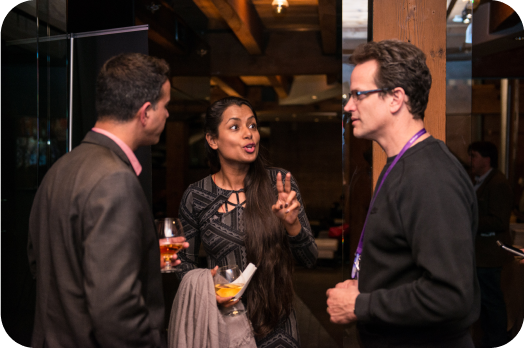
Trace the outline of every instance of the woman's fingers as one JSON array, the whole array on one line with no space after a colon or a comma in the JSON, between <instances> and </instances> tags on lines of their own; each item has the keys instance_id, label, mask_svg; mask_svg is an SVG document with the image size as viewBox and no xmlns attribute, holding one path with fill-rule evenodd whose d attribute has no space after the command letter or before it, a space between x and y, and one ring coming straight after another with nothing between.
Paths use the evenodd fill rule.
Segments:
<instances>
[{"instance_id":1,"label":"woman's fingers","mask_svg":"<svg viewBox=\"0 0 524 348\"><path fill-rule=\"evenodd\" d=\"M279 194L283 192L284 192L284 188L282 182L282 175L280 171L278 174L277 172L276 187Z\"/></svg>"},{"instance_id":2,"label":"woman's fingers","mask_svg":"<svg viewBox=\"0 0 524 348\"><path fill-rule=\"evenodd\" d=\"M295 191L291 191L286 199L284 206L286 208L287 208L294 202L292 201L296 201L296 193Z\"/></svg>"},{"instance_id":3,"label":"woman's fingers","mask_svg":"<svg viewBox=\"0 0 524 348\"><path fill-rule=\"evenodd\" d=\"M216 294L216 299L218 304L226 308L234 305L238 303L240 299L232 301L232 298L234 297L221 297L217 295Z\"/></svg>"},{"instance_id":4,"label":"woman's fingers","mask_svg":"<svg viewBox=\"0 0 524 348\"><path fill-rule=\"evenodd\" d=\"M278 171L276 181L276 185L278 193L282 193L286 192L287 193L291 192L291 174L289 171L286 175L284 183L282 181L282 173Z\"/></svg>"},{"instance_id":5,"label":"woman's fingers","mask_svg":"<svg viewBox=\"0 0 524 348\"><path fill-rule=\"evenodd\" d=\"M295 210L297 210L298 211L300 207L300 203L296 200L294 200L288 207L285 212L287 214Z\"/></svg>"},{"instance_id":6,"label":"woman's fingers","mask_svg":"<svg viewBox=\"0 0 524 348\"><path fill-rule=\"evenodd\" d=\"M291 174L289 171L286 175L285 181L285 185L284 189L287 193L291 192ZM281 183L281 178L280 181Z\"/></svg>"},{"instance_id":7,"label":"woman's fingers","mask_svg":"<svg viewBox=\"0 0 524 348\"><path fill-rule=\"evenodd\" d=\"M210 269L212 277L214 277L216 275L218 268L218 266L215 266L215 268L211 270Z\"/></svg>"}]
</instances>

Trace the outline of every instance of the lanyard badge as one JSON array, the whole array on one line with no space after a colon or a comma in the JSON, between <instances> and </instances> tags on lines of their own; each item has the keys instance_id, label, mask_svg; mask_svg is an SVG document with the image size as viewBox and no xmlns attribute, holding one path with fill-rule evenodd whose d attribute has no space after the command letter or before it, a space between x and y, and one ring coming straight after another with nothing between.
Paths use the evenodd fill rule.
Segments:
<instances>
[{"instance_id":1,"label":"lanyard badge","mask_svg":"<svg viewBox=\"0 0 524 348\"><path fill-rule=\"evenodd\" d=\"M402 156L413 144L419 137L426 133L426 130L423 128L412 137L404 146L400 152L393 161L389 168L388 168L375 192L375 193L369 207L360 238L358 246L356 251L351 274L351 279L359 279L361 255L363 248L363 240L365 229L371 208L373 207L375 200L386 178L389 174L392 169Z\"/></svg>"},{"instance_id":2,"label":"lanyard badge","mask_svg":"<svg viewBox=\"0 0 524 348\"><path fill-rule=\"evenodd\" d=\"M361 256L358 252L357 254L356 252L351 274L351 279L358 279L360 270L360 264Z\"/></svg>"}]
</instances>

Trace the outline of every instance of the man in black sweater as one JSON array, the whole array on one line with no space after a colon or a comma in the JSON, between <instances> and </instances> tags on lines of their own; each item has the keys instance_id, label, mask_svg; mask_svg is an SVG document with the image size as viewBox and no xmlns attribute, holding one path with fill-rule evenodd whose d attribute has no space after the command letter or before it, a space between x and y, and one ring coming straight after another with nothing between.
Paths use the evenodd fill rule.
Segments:
<instances>
[{"instance_id":1,"label":"man in black sweater","mask_svg":"<svg viewBox=\"0 0 524 348\"><path fill-rule=\"evenodd\" d=\"M412 44L393 40L367 43L358 47L350 59L355 66L351 78L351 96L344 110L350 112L355 137L375 140L387 154L389 160L380 175L363 234L359 278L348 280L327 291L327 309L333 323L346 324L356 321L360 338L364 347L474 347L468 330L479 314L480 293L475 273L474 241L477 228L477 203L472 183L462 166L442 142L425 133L423 120L431 85L431 75L426 65L424 53Z\"/></svg>"}]
</instances>

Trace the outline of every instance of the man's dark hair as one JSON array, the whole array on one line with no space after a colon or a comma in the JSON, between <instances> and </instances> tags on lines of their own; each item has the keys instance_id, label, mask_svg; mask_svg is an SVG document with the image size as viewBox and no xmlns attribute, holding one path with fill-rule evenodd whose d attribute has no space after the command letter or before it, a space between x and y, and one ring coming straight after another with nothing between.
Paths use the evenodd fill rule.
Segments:
<instances>
[{"instance_id":1,"label":"man's dark hair","mask_svg":"<svg viewBox=\"0 0 524 348\"><path fill-rule=\"evenodd\" d=\"M470 156L472 151L478 152L483 158L490 157L490 165L493 169L498 167L498 151L496 145L491 142L487 141L478 141L470 144L468 148L468 153Z\"/></svg>"},{"instance_id":2,"label":"man's dark hair","mask_svg":"<svg viewBox=\"0 0 524 348\"><path fill-rule=\"evenodd\" d=\"M163 97L162 92L162 87L169 77L169 67L165 60L137 53L128 53L126 54L121 54L110 59L104 64L97 78L96 89L96 109L98 119L110 118L117 121L125 122L131 120L143 104L147 102L151 102L154 109L158 101Z\"/></svg>"},{"instance_id":3,"label":"man's dark hair","mask_svg":"<svg viewBox=\"0 0 524 348\"><path fill-rule=\"evenodd\" d=\"M424 113L426 109L432 81L431 75L429 69L426 64L426 55L417 47L409 43L396 40L386 40L378 42L371 42L358 46L350 58L350 63L357 65L373 60L376 60L378 64L378 70L374 80L379 89L387 88L392 90L397 87L402 87L409 98L407 104L409 110L413 115L415 119L424 119Z\"/></svg>"}]
</instances>

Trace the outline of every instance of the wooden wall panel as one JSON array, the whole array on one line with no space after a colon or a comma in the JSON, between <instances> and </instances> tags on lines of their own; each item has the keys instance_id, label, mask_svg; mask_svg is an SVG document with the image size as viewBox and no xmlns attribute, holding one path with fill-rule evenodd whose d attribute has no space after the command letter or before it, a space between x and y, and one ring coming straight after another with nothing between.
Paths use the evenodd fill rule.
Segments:
<instances>
[{"instance_id":1,"label":"wooden wall panel","mask_svg":"<svg viewBox=\"0 0 524 348\"><path fill-rule=\"evenodd\" d=\"M425 113L425 126L428 132L436 138L445 141L446 115L446 1L438 0L373 0L373 41L379 41L387 39L397 39L410 42L420 48L427 56L427 64L431 72L433 81L427 109ZM386 162L385 152L374 142L373 147L373 186L375 186L381 171Z\"/></svg>"}]
</instances>

